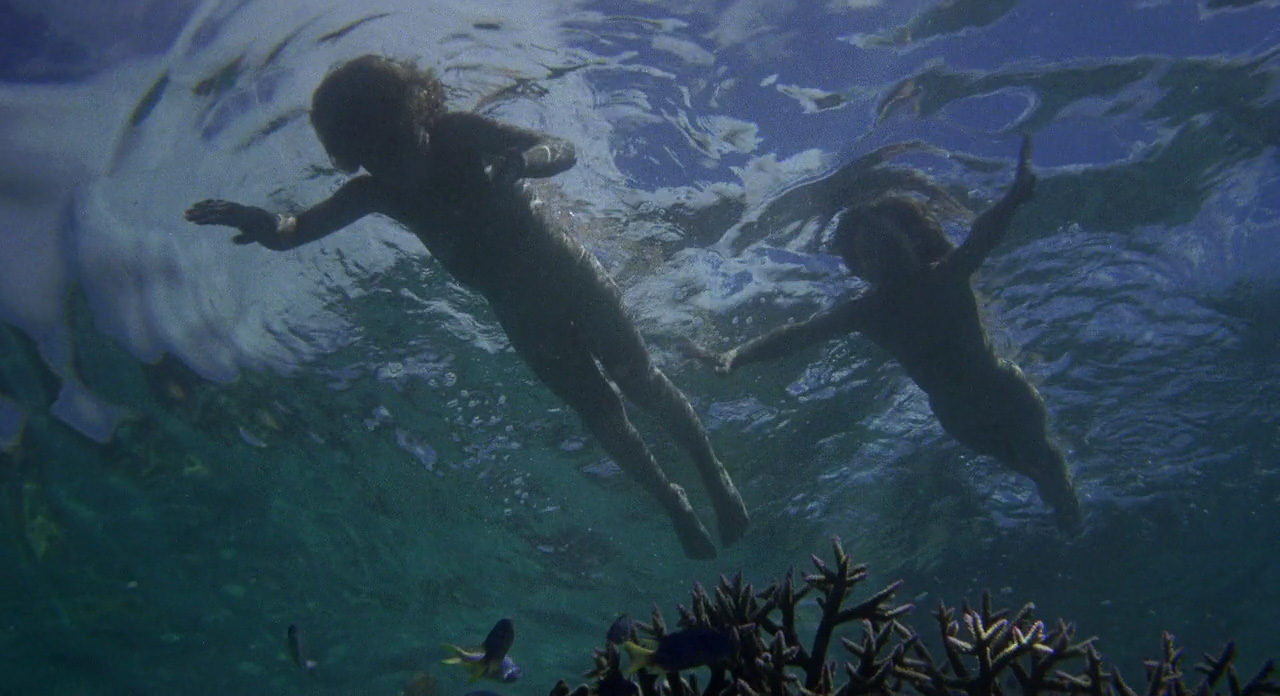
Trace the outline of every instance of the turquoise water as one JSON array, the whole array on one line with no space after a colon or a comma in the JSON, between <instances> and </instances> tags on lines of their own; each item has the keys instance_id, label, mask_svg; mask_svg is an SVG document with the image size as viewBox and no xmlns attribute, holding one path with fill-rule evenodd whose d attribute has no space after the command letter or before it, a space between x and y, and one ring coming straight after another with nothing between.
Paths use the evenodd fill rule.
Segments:
<instances>
[{"instance_id":1,"label":"turquoise water","mask_svg":"<svg viewBox=\"0 0 1280 696\"><path fill-rule=\"evenodd\" d=\"M1243 673L1280 652L1274 630L1279 503L1280 176L1275 3L1099 2L719 3L351 3L138 3L134 13L12 3L3 10L37 28L8 38L0 100L0 320L0 588L0 694L278 693L395 694L415 673L432 672L441 693L466 693L464 673L440 665L442 643L476 644L499 616L514 617L523 679L501 693L546 693L561 677L576 684L616 613L674 615L694 584L738 572L760 585L828 550L832 535L872 570L873 585L901 578L923 629L936 602L976 601L985 589L1009 607L1034 599L1041 618L1068 617L1132 678L1168 629L1193 656L1239 639ZM279 208L313 202L339 185L304 118L311 88L334 62L369 51L413 57L443 73L453 104L573 139L580 163L540 191L615 276L662 366L693 400L754 516L747 538L712 561L686 561L664 519L629 481L609 474L602 451L513 354L483 300L452 282L409 236L379 218L287 255L231 245L229 231L186 225L181 210L210 195ZM865 157L888 144L913 142L889 163L919 168L970 210L980 209L1010 182L1019 132L1032 132L1040 189L974 282L999 351L1020 364L1044 395L1082 496L1088 527L1079 539L1062 538L1028 484L947 439L897 364L858 337L719 379L680 357L681 336L724 348L859 289L821 243L844 199L887 180ZM659 457L705 511L692 469L651 420L631 409ZM303 626L317 669L307 676L290 662L283 637L290 623Z\"/></svg>"}]
</instances>

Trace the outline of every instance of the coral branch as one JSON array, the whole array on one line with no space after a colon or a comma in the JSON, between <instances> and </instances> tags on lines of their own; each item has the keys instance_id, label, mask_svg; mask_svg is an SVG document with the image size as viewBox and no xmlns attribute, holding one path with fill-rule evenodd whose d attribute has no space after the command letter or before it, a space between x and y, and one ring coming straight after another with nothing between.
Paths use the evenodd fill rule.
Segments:
<instances>
[{"instance_id":1,"label":"coral branch","mask_svg":"<svg viewBox=\"0 0 1280 696\"><path fill-rule=\"evenodd\" d=\"M994 607L990 593L984 593L976 609L964 603L959 611L940 602L932 617L941 659L936 659L924 640L904 622L914 605L892 603L903 583L896 581L846 608L850 595L869 577L866 565L851 563L838 538L832 541L832 563L813 555L814 573L802 575L803 585L798 587L790 570L759 593L740 575L720 578L713 592L695 583L690 606L678 606L678 630L700 629L718 637L721 653L702 660L710 677L702 688L694 669L657 675L641 669L634 681L622 675L617 645L594 649L595 667L585 674L595 682L572 691L564 681L557 683L550 696L800 696L1005 696L1015 690L1026 696L1141 696L1115 669L1108 670L1094 646L1095 638L1076 640L1074 624L1059 620L1048 623L1035 617L1035 605L1029 602L1016 611ZM1165 632L1157 658L1145 662L1145 696L1280 696L1274 662L1268 662L1244 683L1234 668L1238 648L1230 641L1215 655L1205 654L1193 671L1203 676L1194 688L1186 684L1181 667L1183 652ZM799 633L796 607L812 591L822 612L807 649ZM655 644L670 633L656 605L649 624L636 627ZM844 664L828 655L834 639L843 646ZM840 634L851 623L860 628L860 635Z\"/></svg>"}]
</instances>

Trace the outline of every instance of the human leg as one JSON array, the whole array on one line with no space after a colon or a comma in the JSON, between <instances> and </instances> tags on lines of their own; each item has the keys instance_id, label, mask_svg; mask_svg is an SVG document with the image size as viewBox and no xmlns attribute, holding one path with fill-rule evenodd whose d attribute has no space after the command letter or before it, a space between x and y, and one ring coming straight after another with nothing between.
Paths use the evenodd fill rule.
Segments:
<instances>
[{"instance_id":1,"label":"human leg","mask_svg":"<svg viewBox=\"0 0 1280 696\"><path fill-rule=\"evenodd\" d=\"M1060 449L1049 439L1046 427L1030 446L1034 448L1025 458L1035 463L1026 474L1035 482L1041 499L1053 510L1056 522L1064 532L1073 533L1080 531L1083 525L1083 513L1077 492L1069 474L1065 458Z\"/></svg>"},{"instance_id":2,"label":"human leg","mask_svg":"<svg viewBox=\"0 0 1280 696\"><path fill-rule=\"evenodd\" d=\"M623 403L587 351L567 332L556 335L543 331L536 332L541 336L508 325L508 336L517 351L538 377L545 384L580 416L587 428L624 472L660 503L672 522L685 555L694 559L714 558L715 548L709 534L689 502L684 489L669 480L626 415Z\"/></svg>"},{"instance_id":3,"label":"human leg","mask_svg":"<svg viewBox=\"0 0 1280 696\"><path fill-rule=\"evenodd\" d=\"M1035 483L1042 501L1053 510L1058 525L1065 531L1076 532L1083 523L1083 514L1065 456L1052 438L1048 426L1048 413L1043 399L1017 366L1007 362L1001 362L1001 376L996 383L998 394L994 402L1000 404L1005 414L1004 422L1007 427L1003 451L998 458L1011 469L1028 477Z\"/></svg>"},{"instance_id":4,"label":"human leg","mask_svg":"<svg viewBox=\"0 0 1280 696\"><path fill-rule=\"evenodd\" d=\"M617 374L611 373L625 395L656 416L681 447L691 455L717 516L717 525L721 542L728 547L743 537L750 520L745 504L728 471L715 454L707 434L698 416L685 396L661 370L651 365L642 372L623 371Z\"/></svg>"},{"instance_id":5,"label":"human leg","mask_svg":"<svg viewBox=\"0 0 1280 696\"><path fill-rule=\"evenodd\" d=\"M642 337L618 302L607 315L598 307L590 341L597 358L624 395L655 416L676 441L692 458L715 510L721 542L727 546L736 543L743 535L749 523L749 513L730 475L716 455L704 426L689 401L664 373L653 364Z\"/></svg>"},{"instance_id":6,"label":"human leg","mask_svg":"<svg viewBox=\"0 0 1280 696\"><path fill-rule=\"evenodd\" d=\"M1052 509L1059 526L1068 531L1078 528L1082 520L1080 506L1065 457L1049 435L1045 402L1017 366L1001 360L993 370L973 374L973 381L944 393L930 394L931 407L948 434L974 451L993 458L1008 469L1032 480L1043 502Z\"/></svg>"}]
</instances>

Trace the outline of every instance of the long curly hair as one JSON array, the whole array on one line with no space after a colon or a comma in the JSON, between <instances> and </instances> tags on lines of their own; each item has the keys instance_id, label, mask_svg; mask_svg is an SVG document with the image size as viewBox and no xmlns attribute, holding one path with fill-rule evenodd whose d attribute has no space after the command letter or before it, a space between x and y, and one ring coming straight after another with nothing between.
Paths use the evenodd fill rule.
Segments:
<instances>
[{"instance_id":1,"label":"long curly hair","mask_svg":"<svg viewBox=\"0 0 1280 696\"><path fill-rule=\"evenodd\" d=\"M863 275L869 264L878 260L863 257L871 249L894 255L893 263L910 268L922 268L936 262L953 250L954 246L946 236L939 220L923 202L914 197L899 193L889 193L867 202L854 205L844 213L833 235L832 246L853 273Z\"/></svg>"},{"instance_id":2,"label":"long curly hair","mask_svg":"<svg viewBox=\"0 0 1280 696\"><path fill-rule=\"evenodd\" d=\"M429 130L434 120L446 111L444 87L431 69L419 69L413 62L374 55L364 55L341 64L328 74L313 93L310 117L311 123L326 151L336 166L346 171L356 171L370 155L384 152L420 137Z\"/></svg>"}]
</instances>

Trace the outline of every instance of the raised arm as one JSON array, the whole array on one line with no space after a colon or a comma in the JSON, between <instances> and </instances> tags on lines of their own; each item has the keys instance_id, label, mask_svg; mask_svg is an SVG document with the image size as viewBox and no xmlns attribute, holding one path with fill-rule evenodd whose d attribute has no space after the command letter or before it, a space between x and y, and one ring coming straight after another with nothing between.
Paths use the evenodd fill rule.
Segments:
<instances>
[{"instance_id":1,"label":"raised arm","mask_svg":"<svg viewBox=\"0 0 1280 696\"><path fill-rule=\"evenodd\" d=\"M723 353L714 353L689 344L686 348L695 357L713 366L718 375L726 375L743 365L782 357L807 347L833 339L849 333L861 330L865 321L867 306L865 298L859 297L819 312L804 321L783 325Z\"/></svg>"},{"instance_id":2,"label":"raised arm","mask_svg":"<svg viewBox=\"0 0 1280 696\"><path fill-rule=\"evenodd\" d=\"M503 123L482 115L466 112L453 112L441 118L435 130L449 146L479 152L487 173L492 180L511 183L520 178L544 178L553 176L569 169L576 163L576 150L571 142L548 134Z\"/></svg>"},{"instance_id":3,"label":"raised arm","mask_svg":"<svg viewBox=\"0 0 1280 696\"><path fill-rule=\"evenodd\" d=\"M1014 182L1001 200L985 211L975 220L965 241L946 258L943 263L966 275L974 273L1006 234L1013 216L1018 207L1032 199L1037 178L1030 168L1031 144L1029 137L1024 136L1020 150L1018 166Z\"/></svg>"},{"instance_id":4,"label":"raised arm","mask_svg":"<svg viewBox=\"0 0 1280 696\"><path fill-rule=\"evenodd\" d=\"M503 137L511 141L511 146L504 149L519 154L520 160L520 178L547 178L568 170L576 164L576 148L570 141L543 133L504 124L494 123L503 133Z\"/></svg>"},{"instance_id":5,"label":"raised arm","mask_svg":"<svg viewBox=\"0 0 1280 696\"><path fill-rule=\"evenodd\" d=\"M236 228L240 232L231 240L238 244L257 243L269 249L280 251L294 248L319 239L347 226L364 216L378 211L379 188L370 176L360 176L347 182L329 198L295 215L287 213L276 214L260 208L217 199L202 200L184 212L185 219L200 225L220 225Z\"/></svg>"}]
</instances>

